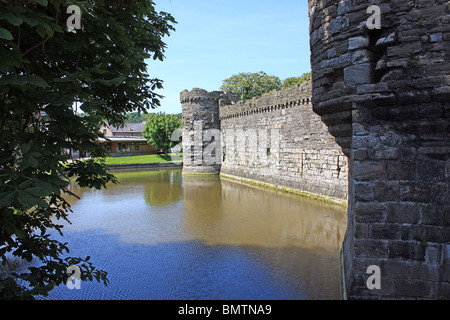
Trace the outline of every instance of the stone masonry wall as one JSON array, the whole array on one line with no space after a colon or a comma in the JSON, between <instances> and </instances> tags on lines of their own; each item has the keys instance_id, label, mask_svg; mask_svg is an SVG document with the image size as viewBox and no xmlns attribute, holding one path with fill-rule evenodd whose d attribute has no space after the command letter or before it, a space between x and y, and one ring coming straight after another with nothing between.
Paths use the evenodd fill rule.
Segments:
<instances>
[{"instance_id":1,"label":"stone masonry wall","mask_svg":"<svg viewBox=\"0 0 450 320\"><path fill-rule=\"evenodd\" d=\"M223 134L222 144L223 148L223 160L221 174L254 180L280 187L326 197L340 201L347 201L347 159L319 117L312 111L311 100L311 82L305 84L265 94L249 101L220 106L221 129Z\"/></svg>"},{"instance_id":2,"label":"stone masonry wall","mask_svg":"<svg viewBox=\"0 0 450 320\"><path fill-rule=\"evenodd\" d=\"M403 299L450 299L450 98L450 2L443 0L419 0L371 1L349 0L336 1L324 0L309 0L311 57L313 84L313 110L320 115L349 159L349 192L348 227L343 250L346 288L349 299L374 299L378 298ZM381 271L381 288L370 289L367 285L369 266L378 266ZM367 20L371 14L366 12L370 4L380 7L381 28L368 28Z\"/></svg>"},{"instance_id":3,"label":"stone masonry wall","mask_svg":"<svg viewBox=\"0 0 450 320\"><path fill-rule=\"evenodd\" d=\"M191 91L186 90L180 93L180 98L182 105L182 130L183 162L183 174L210 174L219 173L220 169L220 165L219 161L206 161L206 155L207 149L211 142L212 138L205 139L203 132L206 130L220 130L219 110L219 101L223 93L218 91L214 92L208 92L202 89L196 88Z\"/></svg>"}]
</instances>

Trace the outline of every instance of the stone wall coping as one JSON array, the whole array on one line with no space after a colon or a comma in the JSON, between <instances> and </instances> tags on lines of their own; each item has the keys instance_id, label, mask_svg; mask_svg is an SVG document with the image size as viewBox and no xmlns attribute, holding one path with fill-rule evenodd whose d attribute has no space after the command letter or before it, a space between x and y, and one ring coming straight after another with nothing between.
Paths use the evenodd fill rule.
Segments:
<instances>
[{"instance_id":1,"label":"stone wall coping","mask_svg":"<svg viewBox=\"0 0 450 320\"><path fill-rule=\"evenodd\" d=\"M279 90L274 90L268 93L266 93L258 97L244 101L239 101L234 104L225 105L220 107L220 120L224 119L249 115L257 113L268 112L287 108L299 105L310 105L312 100L311 98L312 94L312 86L311 79L305 83L288 88L284 88Z\"/></svg>"}]
</instances>

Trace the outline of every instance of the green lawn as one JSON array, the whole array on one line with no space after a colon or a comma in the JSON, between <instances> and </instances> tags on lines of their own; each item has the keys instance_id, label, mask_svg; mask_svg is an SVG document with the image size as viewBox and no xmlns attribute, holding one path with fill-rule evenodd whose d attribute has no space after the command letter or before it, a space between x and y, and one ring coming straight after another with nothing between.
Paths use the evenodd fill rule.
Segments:
<instances>
[{"instance_id":1,"label":"green lawn","mask_svg":"<svg viewBox=\"0 0 450 320\"><path fill-rule=\"evenodd\" d=\"M178 162L183 160L177 158L177 154L169 154L166 156L163 154L160 155L143 155L124 157L111 157L105 159L107 165L130 164L152 163L169 162ZM174 156L173 158L170 156Z\"/></svg>"}]
</instances>

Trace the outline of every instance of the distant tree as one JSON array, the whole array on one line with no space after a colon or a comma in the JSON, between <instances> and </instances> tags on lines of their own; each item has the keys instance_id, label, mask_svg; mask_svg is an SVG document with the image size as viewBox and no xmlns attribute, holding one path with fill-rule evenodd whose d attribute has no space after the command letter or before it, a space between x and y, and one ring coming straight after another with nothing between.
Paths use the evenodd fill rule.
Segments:
<instances>
[{"instance_id":1,"label":"distant tree","mask_svg":"<svg viewBox=\"0 0 450 320\"><path fill-rule=\"evenodd\" d=\"M283 88L287 88L292 87L295 85L301 84L307 81L311 78L311 73L304 73L302 76L298 77L292 77L288 78L283 81Z\"/></svg>"},{"instance_id":2,"label":"distant tree","mask_svg":"<svg viewBox=\"0 0 450 320\"><path fill-rule=\"evenodd\" d=\"M182 124L182 120L176 115L170 114L166 114L162 112L158 113L149 114L147 118L147 122L144 128L143 133L144 137L147 139L148 143L152 145L158 149L162 149L166 155L170 148L176 147L175 146L180 143L179 139L175 139L176 135L176 130L181 128Z\"/></svg>"},{"instance_id":3,"label":"distant tree","mask_svg":"<svg viewBox=\"0 0 450 320\"><path fill-rule=\"evenodd\" d=\"M245 100L257 97L263 94L282 87L282 82L278 77L274 76L270 76L265 73L261 71L257 73L240 73L224 80L222 85L221 90L225 92L231 92L237 95L240 99Z\"/></svg>"},{"instance_id":4,"label":"distant tree","mask_svg":"<svg viewBox=\"0 0 450 320\"><path fill-rule=\"evenodd\" d=\"M126 122L129 123L139 123L145 121L146 121L147 115L146 113L133 112L131 113L127 113L126 118Z\"/></svg>"},{"instance_id":5,"label":"distant tree","mask_svg":"<svg viewBox=\"0 0 450 320\"><path fill-rule=\"evenodd\" d=\"M69 0L0 0L0 268L7 268L11 257L34 262L33 266L20 273L2 272L0 279L0 299L25 299L47 294L55 287L66 282L68 266L77 265L81 270L81 281L96 280L107 283L106 272L96 269L87 258L70 257L67 244L54 239L52 235L56 232L62 233L62 220L69 221L70 206L66 195L74 195L69 186L69 178L81 187L101 189L109 182L117 182L116 178L108 172L103 161L99 160L107 155L105 147L95 142L102 135L98 129L99 125L107 122L114 126L123 124L126 112L141 111L159 106L159 96L154 90L162 86L161 80L151 78L147 72L146 61L151 58L163 60L165 47L162 38L172 32L175 21L170 14L156 12L153 1L143 0L124 1L96 0L73 1ZM68 29L66 21L71 16L66 13L70 4L80 5L82 29ZM70 162L67 150L83 150L92 156L91 160ZM81 117L72 106L75 101L84 113Z\"/></svg>"}]
</instances>

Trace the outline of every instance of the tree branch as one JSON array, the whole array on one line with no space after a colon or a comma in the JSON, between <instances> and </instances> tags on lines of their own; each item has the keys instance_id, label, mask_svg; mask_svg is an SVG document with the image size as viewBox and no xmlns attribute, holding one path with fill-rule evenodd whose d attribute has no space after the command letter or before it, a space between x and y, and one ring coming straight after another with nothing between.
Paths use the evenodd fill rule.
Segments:
<instances>
[{"instance_id":1,"label":"tree branch","mask_svg":"<svg viewBox=\"0 0 450 320\"><path fill-rule=\"evenodd\" d=\"M50 36L48 36L48 37L44 39L44 40L37 44L32 47L26 51L22 55L23 57L31 51L36 48L40 46L41 45L45 44L50 38Z\"/></svg>"}]
</instances>

